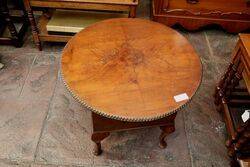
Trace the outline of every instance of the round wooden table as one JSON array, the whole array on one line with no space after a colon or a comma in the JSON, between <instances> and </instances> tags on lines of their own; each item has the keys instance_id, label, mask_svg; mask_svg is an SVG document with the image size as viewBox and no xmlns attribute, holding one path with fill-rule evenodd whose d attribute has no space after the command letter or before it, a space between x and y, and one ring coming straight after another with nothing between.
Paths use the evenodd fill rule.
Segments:
<instances>
[{"instance_id":1,"label":"round wooden table","mask_svg":"<svg viewBox=\"0 0 250 167\"><path fill-rule=\"evenodd\" d=\"M183 36L174 30L158 23L142 19L133 19L123 18L121 19L112 19L100 22L86 28L73 37L68 43L63 51L61 66L62 77L65 84L68 89L77 100L92 111L92 140L96 143L95 154L97 155L101 153L101 141L108 136L111 131L125 130L150 126L160 126L162 130L160 137L160 146L165 148L167 145L164 139L167 135L175 130L174 121L177 111L187 104L195 93L200 84L202 72L200 60L193 48Z\"/></svg>"}]
</instances>

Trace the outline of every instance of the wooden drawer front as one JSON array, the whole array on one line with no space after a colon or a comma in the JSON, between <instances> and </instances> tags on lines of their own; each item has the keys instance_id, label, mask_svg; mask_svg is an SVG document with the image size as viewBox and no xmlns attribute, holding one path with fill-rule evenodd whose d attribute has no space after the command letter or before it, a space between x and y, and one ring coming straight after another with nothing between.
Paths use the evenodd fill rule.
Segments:
<instances>
[{"instance_id":1,"label":"wooden drawer front","mask_svg":"<svg viewBox=\"0 0 250 167\"><path fill-rule=\"evenodd\" d=\"M40 1L55 2L65 2L80 3L92 3L107 4L115 4L130 5L136 5L138 4L138 0L41 0ZM39 0L29 0L32 1L39 1Z\"/></svg>"},{"instance_id":2,"label":"wooden drawer front","mask_svg":"<svg viewBox=\"0 0 250 167\"><path fill-rule=\"evenodd\" d=\"M162 13L164 14L181 15L192 16L211 17L238 19L240 19L249 20L250 16L250 8L247 4L247 0L164 0L162 7Z\"/></svg>"},{"instance_id":3,"label":"wooden drawer front","mask_svg":"<svg viewBox=\"0 0 250 167\"><path fill-rule=\"evenodd\" d=\"M52 0L32 0L31 2L30 0L30 5L34 7L42 7L49 8L68 9L75 9L94 10L99 10L118 11L126 11L130 10L130 6L132 6L133 5L117 4L104 3L106 4L96 3L80 2L74 1L70 2L69 0L64 1Z\"/></svg>"}]
</instances>

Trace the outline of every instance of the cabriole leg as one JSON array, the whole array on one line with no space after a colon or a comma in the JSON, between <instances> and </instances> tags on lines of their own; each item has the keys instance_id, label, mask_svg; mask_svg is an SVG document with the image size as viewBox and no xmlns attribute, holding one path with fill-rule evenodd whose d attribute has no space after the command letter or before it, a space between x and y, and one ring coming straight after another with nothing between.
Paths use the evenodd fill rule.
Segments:
<instances>
[{"instance_id":1,"label":"cabriole leg","mask_svg":"<svg viewBox=\"0 0 250 167\"><path fill-rule=\"evenodd\" d=\"M173 132L175 131L175 126L174 122L169 125L165 126L160 126L160 128L162 131L162 132L159 138L160 142L159 144L160 148L165 148L167 147L167 143L165 139L167 136L168 135Z\"/></svg>"},{"instance_id":2,"label":"cabriole leg","mask_svg":"<svg viewBox=\"0 0 250 167\"><path fill-rule=\"evenodd\" d=\"M102 152L101 145L101 141L107 137L108 137L110 133L108 132L102 132L104 133L100 132L102 133L93 133L91 138L92 140L95 144L94 153L93 151L94 155L95 155L97 156L101 154Z\"/></svg>"}]
</instances>

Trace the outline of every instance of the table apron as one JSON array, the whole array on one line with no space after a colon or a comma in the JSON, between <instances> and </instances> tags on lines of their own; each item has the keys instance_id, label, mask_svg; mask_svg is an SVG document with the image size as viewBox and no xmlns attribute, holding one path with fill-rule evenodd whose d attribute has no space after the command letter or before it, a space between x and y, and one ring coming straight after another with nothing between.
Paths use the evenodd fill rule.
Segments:
<instances>
[{"instance_id":1,"label":"table apron","mask_svg":"<svg viewBox=\"0 0 250 167\"><path fill-rule=\"evenodd\" d=\"M164 118L157 120L153 121L141 122L129 122L116 120L107 118L94 113L92 113L93 128L93 132L103 132L118 131L122 131L126 130L144 128L148 127L161 126L172 126L174 125L174 121L177 114L178 113L174 113Z\"/></svg>"}]
</instances>

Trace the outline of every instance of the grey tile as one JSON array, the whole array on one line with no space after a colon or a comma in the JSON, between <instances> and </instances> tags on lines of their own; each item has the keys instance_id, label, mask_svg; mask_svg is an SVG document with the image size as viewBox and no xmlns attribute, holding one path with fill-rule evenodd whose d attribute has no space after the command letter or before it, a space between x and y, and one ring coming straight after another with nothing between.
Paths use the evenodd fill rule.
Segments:
<instances>
[{"instance_id":1,"label":"grey tile","mask_svg":"<svg viewBox=\"0 0 250 167\"><path fill-rule=\"evenodd\" d=\"M37 121L39 117L41 110L43 104L30 105L26 101L20 100L15 100L14 102L11 100L4 100L0 99L1 107L0 109L1 115L0 123L1 121L0 129L1 133L0 138L0 158L15 160L32 160L38 138L36 137L39 135L41 127ZM35 111L34 108L39 108Z\"/></svg>"},{"instance_id":2,"label":"grey tile","mask_svg":"<svg viewBox=\"0 0 250 167\"><path fill-rule=\"evenodd\" d=\"M215 82L218 83L225 73L229 65L229 62L228 64L226 63L216 63L217 65L217 70L215 71L218 71L214 74Z\"/></svg>"},{"instance_id":3,"label":"grey tile","mask_svg":"<svg viewBox=\"0 0 250 167\"><path fill-rule=\"evenodd\" d=\"M26 164L21 164L23 163L19 164L21 163L9 162L0 162L0 166L3 167L30 167L30 165Z\"/></svg>"},{"instance_id":4,"label":"grey tile","mask_svg":"<svg viewBox=\"0 0 250 167\"><path fill-rule=\"evenodd\" d=\"M0 98L0 115L1 113L0 122L0 158L15 160L33 161L33 160L43 123L48 111L50 99L52 95L55 86L55 82L57 78L57 70L58 66L57 63L50 61L49 57L44 58L40 56L36 60L28 76L22 93L19 98Z\"/></svg>"},{"instance_id":5,"label":"grey tile","mask_svg":"<svg viewBox=\"0 0 250 167\"><path fill-rule=\"evenodd\" d=\"M205 34L203 31L199 31L199 32L188 33L187 38L196 51L198 55L201 59L202 61L206 61L210 62L211 60L210 52L209 51L208 44L206 39Z\"/></svg>"},{"instance_id":6,"label":"grey tile","mask_svg":"<svg viewBox=\"0 0 250 167\"><path fill-rule=\"evenodd\" d=\"M36 158L36 162L43 163L55 164L60 165L64 164L67 165L91 165L93 161L92 148L92 144L90 138L90 134L89 129L87 124L91 120L88 117L88 111L83 110L83 107L78 104L72 97L65 88L60 80L56 89L55 95L52 101L51 109L47 118L46 123L41 139L38 149L37 157Z\"/></svg>"},{"instance_id":7,"label":"grey tile","mask_svg":"<svg viewBox=\"0 0 250 167\"><path fill-rule=\"evenodd\" d=\"M28 74L34 58L36 58L34 54L21 53L15 52L6 52L1 54L1 62L5 65L4 68L0 70L0 94L1 98L14 98L18 97L20 93L25 82L26 78Z\"/></svg>"},{"instance_id":8,"label":"grey tile","mask_svg":"<svg viewBox=\"0 0 250 167\"><path fill-rule=\"evenodd\" d=\"M214 56L213 59L216 63L223 63L227 64L230 62L233 49L234 49L238 40L238 36L236 35L230 34L223 31L215 30L209 30L205 32L205 33L209 42L209 44L211 48L213 56Z\"/></svg>"},{"instance_id":9,"label":"grey tile","mask_svg":"<svg viewBox=\"0 0 250 167\"><path fill-rule=\"evenodd\" d=\"M52 95L56 83L58 72L59 65L58 60L54 55L45 55L41 54L39 55L38 55L32 67L28 77L21 93L20 98L25 98L25 99L29 98L34 99L46 99L48 102Z\"/></svg>"},{"instance_id":10,"label":"grey tile","mask_svg":"<svg viewBox=\"0 0 250 167\"><path fill-rule=\"evenodd\" d=\"M221 31L217 30L209 30L205 32L211 54L212 59L213 63L216 67L217 71L218 72L214 74L215 80L218 82L221 77L225 72L232 58L232 53L235 47L238 40L238 36Z\"/></svg>"},{"instance_id":11,"label":"grey tile","mask_svg":"<svg viewBox=\"0 0 250 167\"><path fill-rule=\"evenodd\" d=\"M228 160L227 151L225 145L225 136L226 132L225 125L222 121L221 116L217 112L213 103L213 99L212 94L214 89L214 85L209 83L202 83L202 85L190 104L186 107L186 111L184 115L184 119L186 128L186 132L188 140L190 152L191 153L192 161L193 166L197 167L204 166L222 166L220 167L228 166L229 162Z\"/></svg>"},{"instance_id":12,"label":"grey tile","mask_svg":"<svg viewBox=\"0 0 250 167\"><path fill-rule=\"evenodd\" d=\"M216 76L220 75L219 74L219 72L218 72L215 64L211 61L209 61L203 60L202 63L202 78L203 82L208 82L212 83L216 81Z\"/></svg>"},{"instance_id":13,"label":"grey tile","mask_svg":"<svg viewBox=\"0 0 250 167\"><path fill-rule=\"evenodd\" d=\"M210 83L215 81L216 77L215 77L218 72L218 70L216 65L214 62L209 49L207 40L204 32L203 31L199 31L199 32L192 33L188 33L186 36L189 41L196 51L201 60L203 73L202 72L203 76L202 78L204 82L210 82Z\"/></svg>"},{"instance_id":14,"label":"grey tile","mask_svg":"<svg viewBox=\"0 0 250 167\"><path fill-rule=\"evenodd\" d=\"M66 165L58 165L48 164L50 165L46 164L48 165L44 164L31 164L31 166L29 167L88 167L86 166L80 166Z\"/></svg>"}]
</instances>

